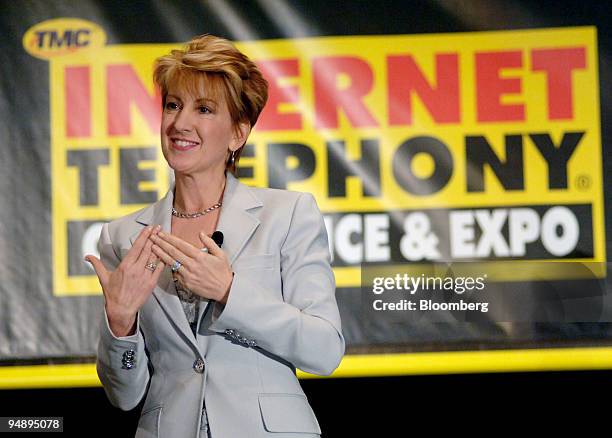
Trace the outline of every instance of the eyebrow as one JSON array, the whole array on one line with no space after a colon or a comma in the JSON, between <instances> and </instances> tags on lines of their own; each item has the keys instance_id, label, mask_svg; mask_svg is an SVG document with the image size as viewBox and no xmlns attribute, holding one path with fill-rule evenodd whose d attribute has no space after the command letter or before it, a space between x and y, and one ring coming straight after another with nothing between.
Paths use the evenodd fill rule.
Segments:
<instances>
[{"instance_id":1,"label":"eyebrow","mask_svg":"<svg viewBox=\"0 0 612 438\"><path fill-rule=\"evenodd\" d=\"M206 103L215 104L216 106L217 102L214 99L201 97L195 100L196 103ZM182 98L181 100L178 96L172 94L168 94L167 97L168 98L172 98L182 102Z\"/></svg>"},{"instance_id":2,"label":"eyebrow","mask_svg":"<svg viewBox=\"0 0 612 438\"><path fill-rule=\"evenodd\" d=\"M208 98L198 98L200 99L196 99L196 103L205 103L212 104L216 105L217 103L214 99Z\"/></svg>"}]
</instances>

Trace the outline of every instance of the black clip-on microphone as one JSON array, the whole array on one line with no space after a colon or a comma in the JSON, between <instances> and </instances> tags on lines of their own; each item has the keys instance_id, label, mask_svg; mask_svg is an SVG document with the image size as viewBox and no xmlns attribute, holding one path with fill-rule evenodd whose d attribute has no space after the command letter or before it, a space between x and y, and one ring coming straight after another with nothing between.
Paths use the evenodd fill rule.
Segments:
<instances>
[{"instance_id":1,"label":"black clip-on microphone","mask_svg":"<svg viewBox=\"0 0 612 438\"><path fill-rule=\"evenodd\" d=\"M221 248L224 240L224 236L222 232L220 231L214 231L211 237L216 244ZM200 249L202 250L200 251L208 253L209 252L207 247L205 247Z\"/></svg>"},{"instance_id":2,"label":"black clip-on microphone","mask_svg":"<svg viewBox=\"0 0 612 438\"><path fill-rule=\"evenodd\" d=\"M211 237L219 247L223 247L222 246L224 240L224 236L222 232L217 230L218 231L214 231Z\"/></svg>"}]
</instances>

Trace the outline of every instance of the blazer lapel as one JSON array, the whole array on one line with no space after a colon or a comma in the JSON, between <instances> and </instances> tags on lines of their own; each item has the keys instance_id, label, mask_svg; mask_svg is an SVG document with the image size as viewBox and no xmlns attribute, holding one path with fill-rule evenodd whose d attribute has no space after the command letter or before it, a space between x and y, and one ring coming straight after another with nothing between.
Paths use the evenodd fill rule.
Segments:
<instances>
[{"instance_id":1,"label":"blazer lapel","mask_svg":"<svg viewBox=\"0 0 612 438\"><path fill-rule=\"evenodd\" d=\"M248 211L263 205L253 194L249 187L239 182L231 173L226 173L226 185L223 196L221 210L216 230L221 231L224 237L222 247L231 266L260 224L260 220ZM202 350L206 352L208 345L208 336L214 333L207 330L211 323L212 309L214 301L201 302L200 315L197 328L197 333L206 335L198 338Z\"/></svg>"},{"instance_id":2,"label":"blazer lapel","mask_svg":"<svg viewBox=\"0 0 612 438\"><path fill-rule=\"evenodd\" d=\"M227 173L227 180L223 198L220 216L217 226L217 230L221 231L224 235L224 239L222 247L228 258L231 266L261 222L249 211L263 205L261 201L254 195L249 187L239 182L231 173Z\"/></svg>"}]
</instances>

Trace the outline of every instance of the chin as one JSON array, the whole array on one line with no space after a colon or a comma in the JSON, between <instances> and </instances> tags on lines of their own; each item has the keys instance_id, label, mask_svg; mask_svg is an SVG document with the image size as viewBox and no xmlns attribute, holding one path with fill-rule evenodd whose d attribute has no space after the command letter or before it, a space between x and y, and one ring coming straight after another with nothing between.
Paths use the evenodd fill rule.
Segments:
<instances>
[{"instance_id":1,"label":"chin","mask_svg":"<svg viewBox=\"0 0 612 438\"><path fill-rule=\"evenodd\" d=\"M192 160L186 160L172 155L166 159L168 166L176 172L185 172L192 168L193 168L193 164Z\"/></svg>"}]
</instances>

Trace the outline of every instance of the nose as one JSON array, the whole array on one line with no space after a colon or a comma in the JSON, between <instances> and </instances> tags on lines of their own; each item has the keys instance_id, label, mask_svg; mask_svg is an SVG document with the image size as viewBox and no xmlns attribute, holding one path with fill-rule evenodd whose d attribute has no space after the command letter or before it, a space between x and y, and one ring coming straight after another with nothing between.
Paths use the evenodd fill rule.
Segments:
<instances>
[{"instance_id":1,"label":"nose","mask_svg":"<svg viewBox=\"0 0 612 438\"><path fill-rule=\"evenodd\" d=\"M193 125L191 119L187 111L183 109L176 113L172 126L176 131L183 132L191 132Z\"/></svg>"}]
</instances>

